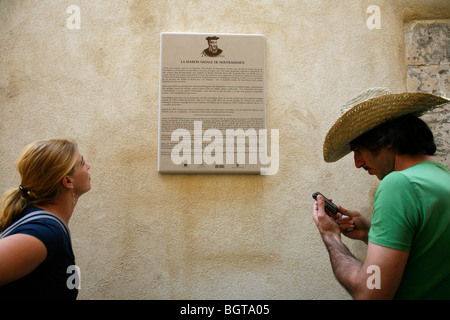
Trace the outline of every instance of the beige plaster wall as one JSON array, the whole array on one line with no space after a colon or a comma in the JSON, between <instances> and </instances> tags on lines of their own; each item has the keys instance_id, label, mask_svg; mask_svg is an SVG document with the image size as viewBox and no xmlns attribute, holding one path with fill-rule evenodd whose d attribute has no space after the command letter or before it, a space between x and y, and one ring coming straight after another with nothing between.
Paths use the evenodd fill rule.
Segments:
<instances>
[{"instance_id":1,"label":"beige plaster wall","mask_svg":"<svg viewBox=\"0 0 450 320\"><path fill-rule=\"evenodd\" d=\"M372 200L379 181L355 169L350 155L338 163L327 164L322 161L322 142L327 131L340 114L339 105L368 87L387 86L396 91L406 90L404 48L404 22L414 19L445 19L450 17L449 1L328 0L244 1L177 0L131 1L119 0L21 1L5 0L0 2L0 160L0 192L20 183L14 163L23 147L34 139L68 137L76 139L91 168L93 190L81 198L70 224L77 265L81 268L80 299L349 299L348 295L334 279L327 254L311 217L312 192L320 190L345 207L358 209L370 218ZM274 176L162 175L157 173L158 84L159 70L159 34L164 31L183 32L264 34L266 40L267 126L280 131L280 171ZM365 23L370 15L365 10L373 3L381 8L381 29L369 30ZM78 5L81 11L81 29L67 29L69 5ZM351 250L362 259L365 254L365 245L346 241Z\"/></svg>"}]
</instances>

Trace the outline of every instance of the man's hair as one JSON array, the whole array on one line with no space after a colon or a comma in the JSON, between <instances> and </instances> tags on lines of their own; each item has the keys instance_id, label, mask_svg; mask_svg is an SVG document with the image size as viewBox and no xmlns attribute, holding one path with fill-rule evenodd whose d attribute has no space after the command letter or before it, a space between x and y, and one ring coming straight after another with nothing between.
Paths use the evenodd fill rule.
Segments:
<instances>
[{"instance_id":1,"label":"man's hair","mask_svg":"<svg viewBox=\"0 0 450 320\"><path fill-rule=\"evenodd\" d=\"M417 155L421 154L430 155L434 155L436 151L436 147L432 132L424 121L414 115L408 114L386 122L363 134L349 143L352 150L356 148L366 148L376 153L380 151L384 147L392 143L393 148L399 155Z\"/></svg>"}]
</instances>

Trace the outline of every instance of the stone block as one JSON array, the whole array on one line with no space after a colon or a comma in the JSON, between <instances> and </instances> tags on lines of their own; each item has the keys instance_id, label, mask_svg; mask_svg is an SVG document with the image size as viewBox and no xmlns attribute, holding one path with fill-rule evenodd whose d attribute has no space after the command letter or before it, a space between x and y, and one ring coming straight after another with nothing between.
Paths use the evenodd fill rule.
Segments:
<instances>
[{"instance_id":1,"label":"stone block","mask_svg":"<svg viewBox=\"0 0 450 320\"><path fill-rule=\"evenodd\" d=\"M413 92L417 91L430 93L450 98L450 20L431 20L429 21L412 21L405 26L405 50L407 90ZM434 135L437 148L435 159L443 163L450 168L450 103L442 108L438 108L421 117L428 124Z\"/></svg>"}]
</instances>

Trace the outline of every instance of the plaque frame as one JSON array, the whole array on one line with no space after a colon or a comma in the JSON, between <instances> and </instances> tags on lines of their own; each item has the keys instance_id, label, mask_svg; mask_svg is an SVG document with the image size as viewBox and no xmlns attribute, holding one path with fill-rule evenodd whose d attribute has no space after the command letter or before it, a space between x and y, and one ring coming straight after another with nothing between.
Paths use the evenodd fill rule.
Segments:
<instances>
[{"instance_id":1,"label":"plaque frame","mask_svg":"<svg viewBox=\"0 0 450 320\"><path fill-rule=\"evenodd\" d=\"M158 173L189 174L260 174L262 168L267 167L263 156L267 154L266 105L265 69L265 37L259 34L189 33L161 32L160 38L159 110L158 115Z\"/></svg>"}]
</instances>

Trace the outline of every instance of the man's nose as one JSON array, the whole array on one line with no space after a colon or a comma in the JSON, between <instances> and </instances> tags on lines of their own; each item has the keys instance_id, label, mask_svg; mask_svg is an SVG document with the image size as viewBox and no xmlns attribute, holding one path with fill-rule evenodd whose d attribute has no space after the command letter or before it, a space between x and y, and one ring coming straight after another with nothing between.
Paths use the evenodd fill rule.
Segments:
<instances>
[{"instance_id":1,"label":"man's nose","mask_svg":"<svg viewBox=\"0 0 450 320\"><path fill-rule=\"evenodd\" d=\"M354 160L356 168L360 168L364 166L364 162L362 157L359 153L355 152L354 153Z\"/></svg>"}]
</instances>

